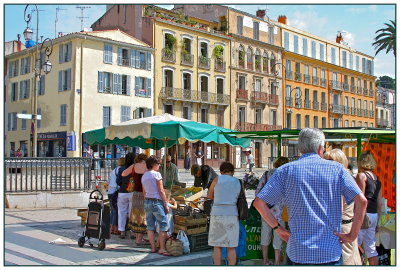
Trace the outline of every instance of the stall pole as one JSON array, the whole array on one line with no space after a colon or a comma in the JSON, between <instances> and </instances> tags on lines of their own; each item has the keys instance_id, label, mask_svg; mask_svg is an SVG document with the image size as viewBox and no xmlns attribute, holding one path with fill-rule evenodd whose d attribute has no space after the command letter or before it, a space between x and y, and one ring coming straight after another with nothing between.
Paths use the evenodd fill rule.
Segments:
<instances>
[{"instance_id":1,"label":"stall pole","mask_svg":"<svg viewBox=\"0 0 400 270\"><path fill-rule=\"evenodd\" d=\"M282 144L281 146L282 143L281 138L281 134L278 134L278 141L277 139L278 147L278 157L281 157L281 150Z\"/></svg>"},{"instance_id":2,"label":"stall pole","mask_svg":"<svg viewBox=\"0 0 400 270\"><path fill-rule=\"evenodd\" d=\"M361 142L362 136L361 134L357 134L357 159L358 159L362 152L362 146Z\"/></svg>"}]
</instances>

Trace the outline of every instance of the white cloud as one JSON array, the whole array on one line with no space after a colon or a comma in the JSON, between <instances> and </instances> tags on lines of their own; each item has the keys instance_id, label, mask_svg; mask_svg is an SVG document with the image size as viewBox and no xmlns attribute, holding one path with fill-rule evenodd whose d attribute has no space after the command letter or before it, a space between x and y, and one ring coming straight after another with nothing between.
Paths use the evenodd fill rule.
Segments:
<instances>
[{"instance_id":1,"label":"white cloud","mask_svg":"<svg viewBox=\"0 0 400 270\"><path fill-rule=\"evenodd\" d=\"M318 12L313 11L301 12L297 11L293 13L292 17L288 18L288 25L292 26L299 29L312 33L316 33L320 32L320 30L324 29L327 23L327 19L323 17L319 16Z\"/></svg>"},{"instance_id":2,"label":"white cloud","mask_svg":"<svg viewBox=\"0 0 400 270\"><path fill-rule=\"evenodd\" d=\"M360 6L348 8L348 10L350 13L357 14L369 12L376 12L377 10L377 5L360 5Z\"/></svg>"}]
</instances>

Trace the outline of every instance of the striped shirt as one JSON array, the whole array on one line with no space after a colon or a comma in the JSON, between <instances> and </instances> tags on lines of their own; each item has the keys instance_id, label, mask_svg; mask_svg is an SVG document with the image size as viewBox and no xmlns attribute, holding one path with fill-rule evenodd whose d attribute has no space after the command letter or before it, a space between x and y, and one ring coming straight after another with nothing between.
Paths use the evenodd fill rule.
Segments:
<instances>
[{"instance_id":1,"label":"striped shirt","mask_svg":"<svg viewBox=\"0 0 400 270\"><path fill-rule=\"evenodd\" d=\"M315 153L308 153L301 156L299 160L288 163L278 168L257 196L267 203L273 205L284 199L288 207L289 223L291 233L287 248L287 254L291 261L304 264L318 264L338 261L342 253L341 245L338 237L333 234L341 231L341 225L342 205L341 196L344 196L346 203L350 203L361 191L347 170L339 163L323 159Z\"/></svg>"}]
</instances>

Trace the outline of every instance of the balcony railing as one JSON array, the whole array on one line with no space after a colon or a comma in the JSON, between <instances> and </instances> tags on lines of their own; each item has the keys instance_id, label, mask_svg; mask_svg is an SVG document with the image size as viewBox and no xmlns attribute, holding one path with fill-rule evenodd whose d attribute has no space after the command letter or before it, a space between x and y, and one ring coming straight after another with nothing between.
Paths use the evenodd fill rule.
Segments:
<instances>
[{"instance_id":1,"label":"balcony railing","mask_svg":"<svg viewBox=\"0 0 400 270\"><path fill-rule=\"evenodd\" d=\"M374 111L372 110L370 110L370 118L374 118Z\"/></svg>"},{"instance_id":2,"label":"balcony railing","mask_svg":"<svg viewBox=\"0 0 400 270\"><path fill-rule=\"evenodd\" d=\"M351 93L355 93L356 91L356 86L352 85L350 87Z\"/></svg>"},{"instance_id":3,"label":"balcony railing","mask_svg":"<svg viewBox=\"0 0 400 270\"><path fill-rule=\"evenodd\" d=\"M230 101L229 95L220 94L207 92L205 91L200 91L200 100L202 103L213 104L225 105L229 105Z\"/></svg>"},{"instance_id":4,"label":"balcony railing","mask_svg":"<svg viewBox=\"0 0 400 270\"><path fill-rule=\"evenodd\" d=\"M330 80L329 87L332 91L333 90L343 91L342 87L342 83L338 81L332 80Z\"/></svg>"},{"instance_id":5,"label":"balcony railing","mask_svg":"<svg viewBox=\"0 0 400 270\"><path fill-rule=\"evenodd\" d=\"M162 51L162 61L167 62L175 63L176 61L176 51L172 49L167 48L163 48Z\"/></svg>"},{"instance_id":6,"label":"balcony railing","mask_svg":"<svg viewBox=\"0 0 400 270\"><path fill-rule=\"evenodd\" d=\"M319 83L319 78L317 76L313 76L312 79L312 84L314 85L318 85Z\"/></svg>"},{"instance_id":7,"label":"balcony railing","mask_svg":"<svg viewBox=\"0 0 400 270\"><path fill-rule=\"evenodd\" d=\"M347 92L349 92L350 88L348 83L343 83L343 90Z\"/></svg>"},{"instance_id":8,"label":"balcony railing","mask_svg":"<svg viewBox=\"0 0 400 270\"><path fill-rule=\"evenodd\" d=\"M279 105L279 96L275 94L269 94L269 104L272 105Z\"/></svg>"},{"instance_id":9,"label":"balcony railing","mask_svg":"<svg viewBox=\"0 0 400 270\"><path fill-rule=\"evenodd\" d=\"M211 104L225 105L225 106L229 105L230 101L230 95L227 95L218 93L200 92L196 90L192 90L177 88L167 87L163 87L160 93L160 97L163 99L176 100L182 101L199 102Z\"/></svg>"},{"instance_id":10,"label":"balcony railing","mask_svg":"<svg viewBox=\"0 0 400 270\"><path fill-rule=\"evenodd\" d=\"M181 55L181 63L182 65L193 66L194 62L194 58L193 54L191 54L183 52Z\"/></svg>"},{"instance_id":11,"label":"balcony railing","mask_svg":"<svg viewBox=\"0 0 400 270\"><path fill-rule=\"evenodd\" d=\"M302 100L299 98L295 98L295 107L298 108L302 108Z\"/></svg>"},{"instance_id":12,"label":"balcony railing","mask_svg":"<svg viewBox=\"0 0 400 270\"><path fill-rule=\"evenodd\" d=\"M351 107L351 115L356 115L356 108L355 107Z\"/></svg>"},{"instance_id":13,"label":"balcony railing","mask_svg":"<svg viewBox=\"0 0 400 270\"><path fill-rule=\"evenodd\" d=\"M368 88L363 88L363 93L366 97L367 96L369 95L369 91Z\"/></svg>"},{"instance_id":14,"label":"balcony railing","mask_svg":"<svg viewBox=\"0 0 400 270\"><path fill-rule=\"evenodd\" d=\"M311 101L309 100L304 100L304 106L306 109L310 109L311 107Z\"/></svg>"},{"instance_id":15,"label":"balcony railing","mask_svg":"<svg viewBox=\"0 0 400 270\"><path fill-rule=\"evenodd\" d=\"M240 131L265 131L280 130L283 128L281 127L283 126L279 125L259 124L255 123L241 122L237 122L235 128L235 130Z\"/></svg>"},{"instance_id":16,"label":"balcony railing","mask_svg":"<svg viewBox=\"0 0 400 270\"><path fill-rule=\"evenodd\" d=\"M287 71L286 74L286 79L292 80L293 78L293 72L291 71Z\"/></svg>"},{"instance_id":17,"label":"balcony railing","mask_svg":"<svg viewBox=\"0 0 400 270\"><path fill-rule=\"evenodd\" d=\"M361 108L357 108L357 116L362 116L362 109Z\"/></svg>"},{"instance_id":18,"label":"balcony railing","mask_svg":"<svg viewBox=\"0 0 400 270\"><path fill-rule=\"evenodd\" d=\"M286 97L286 106L289 107L293 107L293 98L289 97Z\"/></svg>"},{"instance_id":19,"label":"balcony railing","mask_svg":"<svg viewBox=\"0 0 400 270\"><path fill-rule=\"evenodd\" d=\"M252 102L261 103L267 104L269 100L269 96L268 93L257 91L252 91L251 99L254 101Z\"/></svg>"},{"instance_id":20,"label":"balcony railing","mask_svg":"<svg viewBox=\"0 0 400 270\"><path fill-rule=\"evenodd\" d=\"M215 64L214 62L215 67L215 71L220 72L225 72L226 70L226 62L221 59L215 59Z\"/></svg>"},{"instance_id":21,"label":"balcony railing","mask_svg":"<svg viewBox=\"0 0 400 270\"><path fill-rule=\"evenodd\" d=\"M314 101L313 104L313 109L315 110L319 110L319 102L318 101Z\"/></svg>"},{"instance_id":22,"label":"balcony railing","mask_svg":"<svg viewBox=\"0 0 400 270\"><path fill-rule=\"evenodd\" d=\"M146 97L150 97L151 95L151 91L147 89L136 89L135 91L135 95L137 96Z\"/></svg>"},{"instance_id":23,"label":"balcony railing","mask_svg":"<svg viewBox=\"0 0 400 270\"><path fill-rule=\"evenodd\" d=\"M360 94L361 96L362 92L362 87L357 87L357 94Z\"/></svg>"},{"instance_id":24,"label":"balcony railing","mask_svg":"<svg viewBox=\"0 0 400 270\"><path fill-rule=\"evenodd\" d=\"M380 126L387 127L389 122L388 121L387 119L381 118L377 118L377 125Z\"/></svg>"},{"instance_id":25,"label":"balcony railing","mask_svg":"<svg viewBox=\"0 0 400 270\"><path fill-rule=\"evenodd\" d=\"M306 83L310 83L310 75L306 75L305 73L304 78L304 82Z\"/></svg>"},{"instance_id":26,"label":"balcony railing","mask_svg":"<svg viewBox=\"0 0 400 270\"><path fill-rule=\"evenodd\" d=\"M240 60L238 60L239 68L244 69L245 69L245 61L243 60L238 59Z\"/></svg>"},{"instance_id":27,"label":"balcony railing","mask_svg":"<svg viewBox=\"0 0 400 270\"><path fill-rule=\"evenodd\" d=\"M248 97L248 90L241 89L237 89L236 94L237 99L240 100L246 100L250 99Z\"/></svg>"},{"instance_id":28,"label":"balcony railing","mask_svg":"<svg viewBox=\"0 0 400 270\"><path fill-rule=\"evenodd\" d=\"M374 97L374 90L372 89L369 90L369 95L370 97Z\"/></svg>"},{"instance_id":29,"label":"balcony railing","mask_svg":"<svg viewBox=\"0 0 400 270\"><path fill-rule=\"evenodd\" d=\"M327 110L327 104L325 103L321 103L321 110L324 112L328 111Z\"/></svg>"},{"instance_id":30,"label":"balcony railing","mask_svg":"<svg viewBox=\"0 0 400 270\"><path fill-rule=\"evenodd\" d=\"M295 80L298 81L302 81L302 73L298 72L295 72Z\"/></svg>"},{"instance_id":31,"label":"balcony railing","mask_svg":"<svg viewBox=\"0 0 400 270\"><path fill-rule=\"evenodd\" d=\"M253 70L253 62L247 62L247 69L252 70Z\"/></svg>"},{"instance_id":32,"label":"balcony railing","mask_svg":"<svg viewBox=\"0 0 400 270\"><path fill-rule=\"evenodd\" d=\"M130 66L129 62L129 58L126 57L122 57L122 65L125 66Z\"/></svg>"},{"instance_id":33,"label":"balcony railing","mask_svg":"<svg viewBox=\"0 0 400 270\"><path fill-rule=\"evenodd\" d=\"M343 107L341 105L337 104L333 104L331 108L333 113L342 114L343 114Z\"/></svg>"},{"instance_id":34,"label":"balcony railing","mask_svg":"<svg viewBox=\"0 0 400 270\"><path fill-rule=\"evenodd\" d=\"M350 111L348 106L343 106L343 114L349 114Z\"/></svg>"},{"instance_id":35,"label":"balcony railing","mask_svg":"<svg viewBox=\"0 0 400 270\"><path fill-rule=\"evenodd\" d=\"M368 117L368 110L366 109L362 110L364 111L364 117Z\"/></svg>"},{"instance_id":36,"label":"balcony railing","mask_svg":"<svg viewBox=\"0 0 400 270\"><path fill-rule=\"evenodd\" d=\"M198 65L199 68L208 69L210 69L210 58L203 56L199 56Z\"/></svg>"},{"instance_id":37,"label":"balcony railing","mask_svg":"<svg viewBox=\"0 0 400 270\"><path fill-rule=\"evenodd\" d=\"M320 82L322 87L326 87L326 79L321 78Z\"/></svg>"},{"instance_id":38,"label":"balcony railing","mask_svg":"<svg viewBox=\"0 0 400 270\"><path fill-rule=\"evenodd\" d=\"M235 130L240 131L253 131L253 125L252 123L242 122L237 122L235 128Z\"/></svg>"}]
</instances>

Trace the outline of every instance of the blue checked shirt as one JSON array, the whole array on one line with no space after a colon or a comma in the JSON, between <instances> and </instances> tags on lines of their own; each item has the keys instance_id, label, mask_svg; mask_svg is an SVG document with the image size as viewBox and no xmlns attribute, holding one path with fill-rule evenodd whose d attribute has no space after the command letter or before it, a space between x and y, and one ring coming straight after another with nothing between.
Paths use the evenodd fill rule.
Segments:
<instances>
[{"instance_id":1,"label":"blue checked shirt","mask_svg":"<svg viewBox=\"0 0 400 270\"><path fill-rule=\"evenodd\" d=\"M290 235L287 247L287 254L291 261L304 264L318 264L338 261L342 253L341 245L338 237L333 234L341 231L342 203L341 198L342 194L349 205L361 191L352 177L342 164L333 161L322 159L319 155L312 153L301 155L299 160L284 165L278 168L257 196L267 203L273 205L284 199L288 208Z\"/></svg>"}]
</instances>

